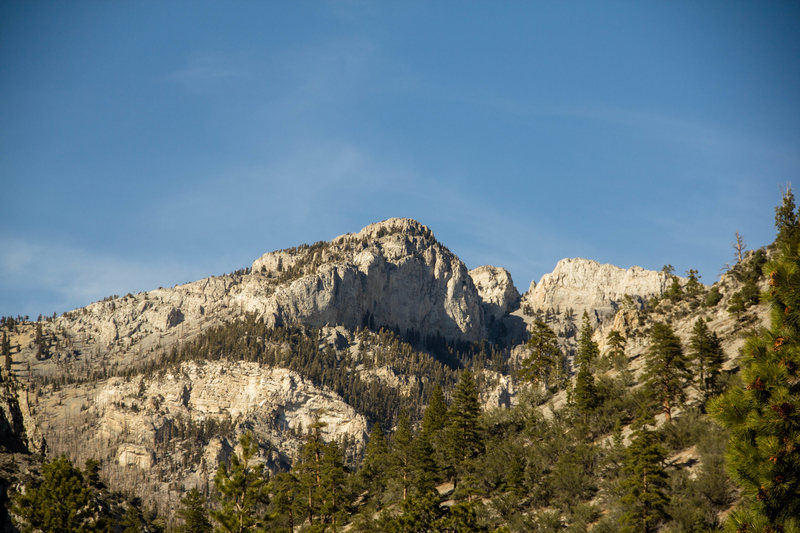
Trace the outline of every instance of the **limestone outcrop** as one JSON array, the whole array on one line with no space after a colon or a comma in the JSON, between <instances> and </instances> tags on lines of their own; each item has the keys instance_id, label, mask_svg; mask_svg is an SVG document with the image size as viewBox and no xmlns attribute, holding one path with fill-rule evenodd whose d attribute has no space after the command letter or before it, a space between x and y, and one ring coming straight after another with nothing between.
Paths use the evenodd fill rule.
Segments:
<instances>
[{"instance_id":1,"label":"limestone outcrop","mask_svg":"<svg viewBox=\"0 0 800 533\"><path fill-rule=\"evenodd\" d=\"M255 260L250 270L201 280L169 288L111 298L65 314L54 321L54 329L63 330L73 341L98 353L136 348L141 352L177 342L209 327L253 312L271 325L295 324L316 327L329 325L385 327L416 331L423 335L438 335L455 340L475 341L486 335L481 296L463 262L435 239L430 229L411 219L396 218L367 226L358 233L343 235L332 240L269 253ZM515 290L506 272L507 282L498 274L499 284L506 283L511 300Z\"/></svg>"},{"instance_id":2,"label":"limestone outcrop","mask_svg":"<svg viewBox=\"0 0 800 533\"><path fill-rule=\"evenodd\" d=\"M569 258L560 260L551 273L543 275L538 284L532 283L530 289L523 297L522 305L534 311L543 310L564 311L570 307L579 319L586 310L596 323L613 316L623 301L629 298L634 303L640 305L647 298L654 295L661 296L667 288L671 278L663 272L649 271L637 266L626 269L581 258Z\"/></svg>"},{"instance_id":3,"label":"limestone outcrop","mask_svg":"<svg viewBox=\"0 0 800 533\"><path fill-rule=\"evenodd\" d=\"M146 493L160 501L173 500L177 493L169 491L170 483L197 487L213 476L220 462L228 458L242 432L251 430L262 447L259 460L274 468L287 464L297 455L307 429L317 420L323 423L322 434L325 440L347 441L362 450L367 433L367 420L332 391L315 386L295 372L281 368L267 368L251 362L187 362L172 371L129 379L117 377L92 384L77 385L60 392L47 388L38 395L42 428L49 438L48 443L53 454L68 453L79 462L91 457L102 461L108 478L122 481L140 477L139 484L147 485Z\"/></svg>"},{"instance_id":4,"label":"limestone outcrop","mask_svg":"<svg viewBox=\"0 0 800 533\"><path fill-rule=\"evenodd\" d=\"M487 322L493 322L512 312L519 307L521 297L512 280L510 273L503 268L486 265L468 271L483 303L484 315Z\"/></svg>"}]
</instances>

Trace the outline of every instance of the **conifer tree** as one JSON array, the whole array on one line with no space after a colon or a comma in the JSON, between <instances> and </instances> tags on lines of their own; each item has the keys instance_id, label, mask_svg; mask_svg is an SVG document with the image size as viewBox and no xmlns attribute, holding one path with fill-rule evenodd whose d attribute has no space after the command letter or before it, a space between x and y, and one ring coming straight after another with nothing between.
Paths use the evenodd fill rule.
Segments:
<instances>
[{"instance_id":1,"label":"conifer tree","mask_svg":"<svg viewBox=\"0 0 800 533\"><path fill-rule=\"evenodd\" d=\"M431 491L435 491L435 487L437 475L437 465L434 459L434 450L429 437L425 432L420 432L414 439L412 447L413 469L413 484L415 489L418 494L423 494Z\"/></svg>"},{"instance_id":2,"label":"conifer tree","mask_svg":"<svg viewBox=\"0 0 800 533\"><path fill-rule=\"evenodd\" d=\"M800 217L796 208L794 196L791 187L787 186L782 196L782 204L776 207L775 225L778 231L775 242L776 247L780 250L790 249L794 249L800 241Z\"/></svg>"},{"instance_id":3,"label":"conifer tree","mask_svg":"<svg viewBox=\"0 0 800 533\"><path fill-rule=\"evenodd\" d=\"M730 518L731 527L749 531L800 531L800 415L800 254L798 220L791 191L787 189L781 206L776 210L779 256L764 266L764 272L769 274L769 291L765 296L771 307L771 327L748 338L743 349L742 388L731 389L710 403L709 412L730 431L727 455L728 469L735 481L744 489L745 497L742 505Z\"/></svg>"},{"instance_id":4,"label":"conifer tree","mask_svg":"<svg viewBox=\"0 0 800 533\"><path fill-rule=\"evenodd\" d=\"M308 429L307 439L301 451L299 463L296 468L297 473L304 495L304 501L302 507L303 513L308 517L309 523L313 526L315 516L319 516L319 509L321 504L322 460L324 449L324 444L321 437L321 430L326 424L317 417Z\"/></svg>"},{"instance_id":5,"label":"conifer tree","mask_svg":"<svg viewBox=\"0 0 800 533\"><path fill-rule=\"evenodd\" d=\"M398 419L397 427L393 436L391 452L394 478L399 482L402 489L402 493L403 501L407 499L409 490L413 481L413 468L414 464L413 445L413 436L407 414L403 411Z\"/></svg>"},{"instance_id":6,"label":"conifer tree","mask_svg":"<svg viewBox=\"0 0 800 533\"><path fill-rule=\"evenodd\" d=\"M690 269L686 271L687 280L686 287L686 291L687 295L692 296L696 296L700 295L703 289L703 285L699 282L700 276L698 270L694 269Z\"/></svg>"},{"instance_id":7,"label":"conifer tree","mask_svg":"<svg viewBox=\"0 0 800 533\"><path fill-rule=\"evenodd\" d=\"M239 440L242 450L241 458L237 453L232 454L229 466L224 463L220 464L214 479L215 487L220 493L220 509L211 511L212 518L219 523L221 531L236 533L255 530L264 526L264 520L262 509L268 502L263 464L252 465L251 461L257 452L258 448L251 433L242 434Z\"/></svg>"},{"instance_id":8,"label":"conifer tree","mask_svg":"<svg viewBox=\"0 0 800 533\"><path fill-rule=\"evenodd\" d=\"M320 494L321 504L320 509L321 517L324 523L331 523L333 532L337 532L337 525L341 523L343 513L346 509L348 504L345 492L345 470L342 451L335 441L324 445L320 473Z\"/></svg>"},{"instance_id":9,"label":"conifer tree","mask_svg":"<svg viewBox=\"0 0 800 533\"><path fill-rule=\"evenodd\" d=\"M431 436L445 427L447 419L447 406L441 386L437 383L431 394L428 405L423 415L422 424L422 432Z\"/></svg>"},{"instance_id":10,"label":"conifer tree","mask_svg":"<svg viewBox=\"0 0 800 533\"><path fill-rule=\"evenodd\" d=\"M45 533L56 533L71 531L100 531L93 519L92 492L86 483L80 469L76 468L66 456L62 456L42 466L42 479L38 485L28 486L25 491L16 493L13 502L12 513L18 517L16 524L22 531L41 531Z\"/></svg>"},{"instance_id":11,"label":"conifer tree","mask_svg":"<svg viewBox=\"0 0 800 533\"><path fill-rule=\"evenodd\" d=\"M667 477L663 464L666 454L657 439L656 434L643 425L637 432L633 440L626 450L623 471L622 487L624 494L621 500L624 510L621 520L622 532L639 533L648 533L656 530L658 524L666 518L667 496Z\"/></svg>"},{"instance_id":12,"label":"conifer tree","mask_svg":"<svg viewBox=\"0 0 800 533\"><path fill-rule=\"evenodd\" d=\"M704 319L698 319L695 323L689 345L692 364L694 371L697 387L703 394L705 401L715 392L723 361L724 361L724 354L719 339L715 333L710 331Z\"/></svg>"},{"instance_id":13,"label":"conifer tree","mask_svg":"<svg viewBox=\"0 0 800 533\"><path fill-rule=\"evenodd\" d=\"M544 385L546 389L549 385L550 377L557 368L561 361L562 353L557 341L556 333L545 323L537 318L531 328L530 338L527 344L530 351L529 355L522 362L519 374L522 379Z\"/></svg>"},{"instance_id":14,"label":"conifer tree","mask_svg":"<svg viewBox=\"0 0 800 533\"><path fill-rule=\"evenodd\" d=\"M0 352L1 350L4 357L4 365L6 374L10 376L12 359L10 342L7 335L4 331L2 340L0 344Z\"/></svg>"},{"instance_id":15,"label":"conifer tree","mask_svg":"<svg viewBox=\"0 0 800 533\"><path fill-rule=\"evenodd\" d=\"M297 520L296 516L301 516L305 509L303 495L303 489L298 478L293 471L278 473L271 483L272 494L273 520L282 520L282 525L288 526L289 532L294 533Z\"/></svg>"},{"instance_id":16,"label":"conifer tree","mask_svg":"<svg viewBox=\"0 0 800 533\"><path fill-rule=\"evenodd\" d=\"M446 442L447 454L453 468L453 482L457 485L458 477L465 472L466 462L482 453L484 444L480 421L481 409L477 387L472 373L468 370L464 370L453 394L453 400L449 411L446 432Z\"/></svg>"},{"instance_id":17,"label":"conifer tree","mask_svg":"<svg viewBox=\"0 0 800 533\"><path fill-rule=\"evenodd\" d=\"M213 529L209 519L208 511L205 506L206 504L205 500L197 488L192 488L180 501L181 506L178 512L178 516L183 519L184 523L179 530L182 533L211 533Z\"/></svg>"},{"instance_id":18,"label":"conifer tree","mask_svg":"<svg viewBox=\"0 0 800 533\"><path fill-rule=\"evenodd\" d=\"M619 371L623 370L627 362L625 351L626 340L617 330L611 330L605 339L608 346L607 356L613 361L615 368ZM622 364L624 361L625 365Z\"/></svg>"},{"instance_id":19,"label":"conifer tree","mask_svg":"<svg viewBox=\"0 0 800 533\"><path fill-rule=\"evenodd\" d=\"M680 340L668 324L660 323L655 323L652 327L650 335L651 345L646 357L644 378L648 387L661 407L661 411L666 417L667 422L671 421L673 408L685 399L685 392L684 388L689 379L689 373Z\"/></svg>"},{"instance_id":20,"label":"conifer tree","mask_svg":"<svg viewBox=\"0 0 800 533\"><path fill-rule=\"evenodd\" d=\"M573 397L576 410L585 415L592 411L598 404L598 397L594 378L591 369L599 354L599 349L597 345L592 339L593 329L590 324L588 314L584 311L582 328L580 332L575 360L579 367L575 382L575 388Z\"/></svg>"},{"instance_id":21,"label":"conifer tree","mask_svg":"<svg viewBox=\"0 0 800 533\"><path fill-rule=\"evenodd\" d=\"M585 364L590 368L595 362L599 355L599 349L597 344L591 339L594 331L591 325L588 313L584 311L582 319L582 325L578 339L578 347L575 358L576 365L582 366Z\"/></svg>"},{"instance_id":22,"label":"conifer tree","mask_svg":"<svg viewBox=\"0 0 800 533\"><path fill-rule=\"evenodd\" d=\"M594 379L587 365L583 363L580 367L576 376L573 398L575 409L581 414L586 415L590 413L597 407L599 400L597 390Z\"/></svg>"},{"instance_id":23,"label":"conifer tree","mask_svg":"<svg viewBox=\"0 0 800 533\"><path fill-rule=\"evenodd\" d=\"M379 422L376 422L372 428L366 445L365 454L359 473L360 480L367 489L371 495L378 495L385 490L387 472L389 463L389 452L383 431Z\"/></svg>"},{"instance_id":24,"label":"conifer tree","mask_svg":"<svg viewBox=\"0 0 800 533\"><path fill-rule=\"evenodd\" d=\"M431 394L428 405L424 411L421 426L419 437L425 439L432 449L432 459L436 466L436 476L437 482L440 478L440 473L447 469L445 465L447 461L444 429L447 422L447 415L448 407L441 386L437 384Z\"/></svg>"},{"instance_id":25,"label":"conifer tree","mask_svg":"<svg viewBox=\"0 0 800 533\"><path fill-rule=\"evenodd\" d=\"M142 507L142 503L140 498L134 496L129 502L125 513L119 525L122 527L122 533L145 533L147 524Z\"/></svg>"}]
</instances>

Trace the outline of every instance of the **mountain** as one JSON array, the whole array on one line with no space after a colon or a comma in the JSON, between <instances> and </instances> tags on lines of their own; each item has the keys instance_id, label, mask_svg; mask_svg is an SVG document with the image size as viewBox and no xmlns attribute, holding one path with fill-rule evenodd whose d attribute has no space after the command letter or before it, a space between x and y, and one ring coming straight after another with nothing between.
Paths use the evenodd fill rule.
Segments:
<instances>
[{"instance_id":1,"label":"mountain","mask_svg":"<svg viewBox=\"0 0 800 533\"><path fill-rule=\"evenodd\" d=\"M558 333L569 378L582 314L588 312L598 346L605 352L605 337L612 328L626 335L634 387L648 346L647 331L654 321L671 321L681 339L687 343L695 320L703 317L720 335L730 367L741 342L742 329L766 320L764 311L735 318L725 309L742 284L734 272L714 286L719 298L710 306L693 297L666 297L671 283L686 287L684 279L635 267L624 269L584 259L565 259L521 296L505 268L483 266L470 270L417 220L393 218L327 241L268 253L254 260L250 268L177 286L106 299L37 323L3 322L14 349L12 369L19 391L8 396L0 426L9 446L27 445L32 451L45 449L48 456L68 455L78 465L91 458L100 462L106 484L135 493L171 520L187 487L198 487L211 495L216 468L237 452L238 436L249 431L259 443L258 461L273 471L285 470L298 460L309 429L320 424L322 440L340 442L347 463L354 467L362 458L369 429L375 422L392 429L402 410L418 421L437 383L450 395L464 367L475 371L483 409L516 406L525 387L515 376L527 353L528 328L539 318ZM555 393L545 406L552 413L567 403L565 390Z\"/></svg>"}]
</instances>

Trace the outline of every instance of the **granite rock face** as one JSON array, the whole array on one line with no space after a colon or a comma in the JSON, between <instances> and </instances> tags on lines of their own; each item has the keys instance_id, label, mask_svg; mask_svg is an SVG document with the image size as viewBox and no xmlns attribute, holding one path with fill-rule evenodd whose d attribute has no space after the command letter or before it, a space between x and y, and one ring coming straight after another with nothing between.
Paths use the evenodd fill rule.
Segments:
<instances>
[{"instance_id":1,"label":"granite rock face","mask_svg":"<svg viewBox=\"0 0 800 533\"><path fill-rule=\"evenodd\" d=\"M226 460L235 449L237 435L246 430L252 432L263 447L258 460L272 467L288 464L298 453L303 442L305 429L317 420L323 423L322 436L327 441L346 439L362 450L367 434L367 420L332 391L318 387L297 373L283 368L268 368L252 362L211 361L202 363L186 362L174 370L146 377L115 378L74 386L61 392L43 391L39 399L40 421L53 454L67 453L80 462L90 457L103 461L105 476L120 480L120 485L130 484L130 478L139 479L139 488L146 486L148 498L167 501L176 497L169 484L200 486L212 478L220 462Z\"/></svg>"},{"instance_id":2,"label":"granite rock face","mask_svg":"<svg viewBox=\"0 0 800 533\"><path fill-rule=\"evenodd\" d=\"M527 305L533 310L559 310L572 309L579 318L586 310L595 323L603 321L613 316L622 302L628 298L635 304L641 305L648 296L661 296L670 284L670 277L663 272L649 271L637 266L626 269L581 258L570 258L559 261L551 273L543 275L538 284L532 283L530 289L523 297L523 306Z\"/></svg>"},{"instance_id":3,"label":"granite rock face","mask_svg":"<svg viewBox=\"0 0 800 533\"><path fill-rule=\"evenodd\" d=\"M454 340L473 341L485 337L486 327L481 296L463 262L435 239L429 228L411 219L396 218L367 226L358 233L343 235L332 240L269 253L255 260L250 271L208 278L182 285L97 302L56 319L55 327L101 352L120 348L129 349L136 346L143 350L159 345L171 344L213 325L253 313L272 325L303 325L313 327L329 325L384 327L415 330L423 335L439 335ZM507 284L515 291L508 276Z\"/></svg>"},{"instance_id":4,"label":"granite rock face","mask_svg":"<svg viewBox=\"0 0 800 533\"><path fill-rule=\"evenodd\" d=\"M493 322L512 312L519 307L521 297L513 282L510 274L506 269L492 266L486 264L468 272L483 302L484 315L487 322Z\"/></svg>"}]
</instances>

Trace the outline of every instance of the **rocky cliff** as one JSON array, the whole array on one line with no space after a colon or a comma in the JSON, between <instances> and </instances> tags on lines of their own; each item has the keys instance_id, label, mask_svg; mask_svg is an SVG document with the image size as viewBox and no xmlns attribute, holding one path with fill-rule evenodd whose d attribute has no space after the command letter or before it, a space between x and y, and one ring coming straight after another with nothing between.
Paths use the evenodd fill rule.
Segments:
<instances>
[{"instance_id":1,"label":"rocky cliff","mask_svg":"<svg viewBox=\"0 0 800 533\"><path fill-rule=\"evenodd\" d=\"M579 318L586 310L596 323L612 317L626 298L640 305L649 297L662 295L666 289L670 280L669 276L662 272L651 271L635 266L625 269L591 260L579 258L570 258L559 261L551 273L543 275L538 284L532 282L529 290L523 297L522 305L534 310L556 310L563 311L570 307Z\"/></svg>"},{"instance_id":2,"label":"rocky cliff","mask_svg":"<svg viewBox=\"0 0 800 533\"><path fill-rule=\"evenodd\" d=\"M346 440L354 444L354 452L363 447L367 429L366 420L332 391L317 387L295 372L281 368L265 368L256 362L188 362L160 375L120 377L74 385L60 389L49 386L37 391L37 414L52 454L66 453L80 464L91 457L102 462L105 477L120 487L136 485L149 501L174 507L180 495L175 486L207 487L221 461L226 460L236 445L236 435L245 430L251 431L261 446L259 459L274 469L288 466L303 442L305 430L317 420L325 424L322 433L326 440Z\"/></svg>"},{"instance_id":3,"label":"rocky cliff","mask_svg":"<svg viewBox=\"0 0 800 533\"><path fill-rule=\"evenodd\" d=\"M729 359L734 357L743 321L731 317L725 307L738 282L729 279L719 302L706 309L698 296L680 303L663 299L657 310L643 304L664 293L670 281L668 275L635 267L624 269L584 259L565 259L521 297L506 269L485 265L469 271L424 225L409 219L390 219L332 240L263 254L248 269L169 288L110 298L41 323L44 346L36 346L35 324L17 326L12 340L22 348L14 356L13 371L26 390L0 403L0 425L20 434L23 420L28 438L46 439L50 454L65 453L80 464L87 458L100 459L106 480L120 489L137 490L149 504L165 504L169 515L187 487L207 487L218 464L229 456L241 432L252 431L261 445L259 459L275 470L287 466L296 456L307 429L317 418L325 424L324 439L344 441L353 461L362 450L369 420L390 424L401 409L414 409L417 418L436 382L449 391L458 379L458 368L473 361L485 408L509 407L521 388L514 378L514 365L527 355L525 326L536 317L547 319L568 354L573 350L581 314L586 310L598 326L594 336L604 350L604 337L612 327L626 336L631 369L638 372L648 344L647 328L654 319L671 321L685 341L695 320L702 317L721 334ZM751 313L750 325L763 320L763 315Z\"/></svg>"},{"instance_id":4,"label":"rocky cliff","mask_svg":"<svg viewBox=\"0 0 800 533\"><path fill-rule=\"evenodd\" d=\"M183 285L107 299L68 313L56 319L51 327L83 353L136 352L146 354L155 348L173 344L211 326L251 313L263 318L271 325L295 324L316 327L327 325L386 327L417 331L422 335L440 335L454 340L475 341L485 336L486 328L481 297L463 263L445 247L438 243L427 227L411 219L390 219L367 227L358 233L343 235L330 241L268 253L254 261L250 270L201 280ZM69 358L71 353L60 351L59 356Z\"/></svg>"}]
</instances>

